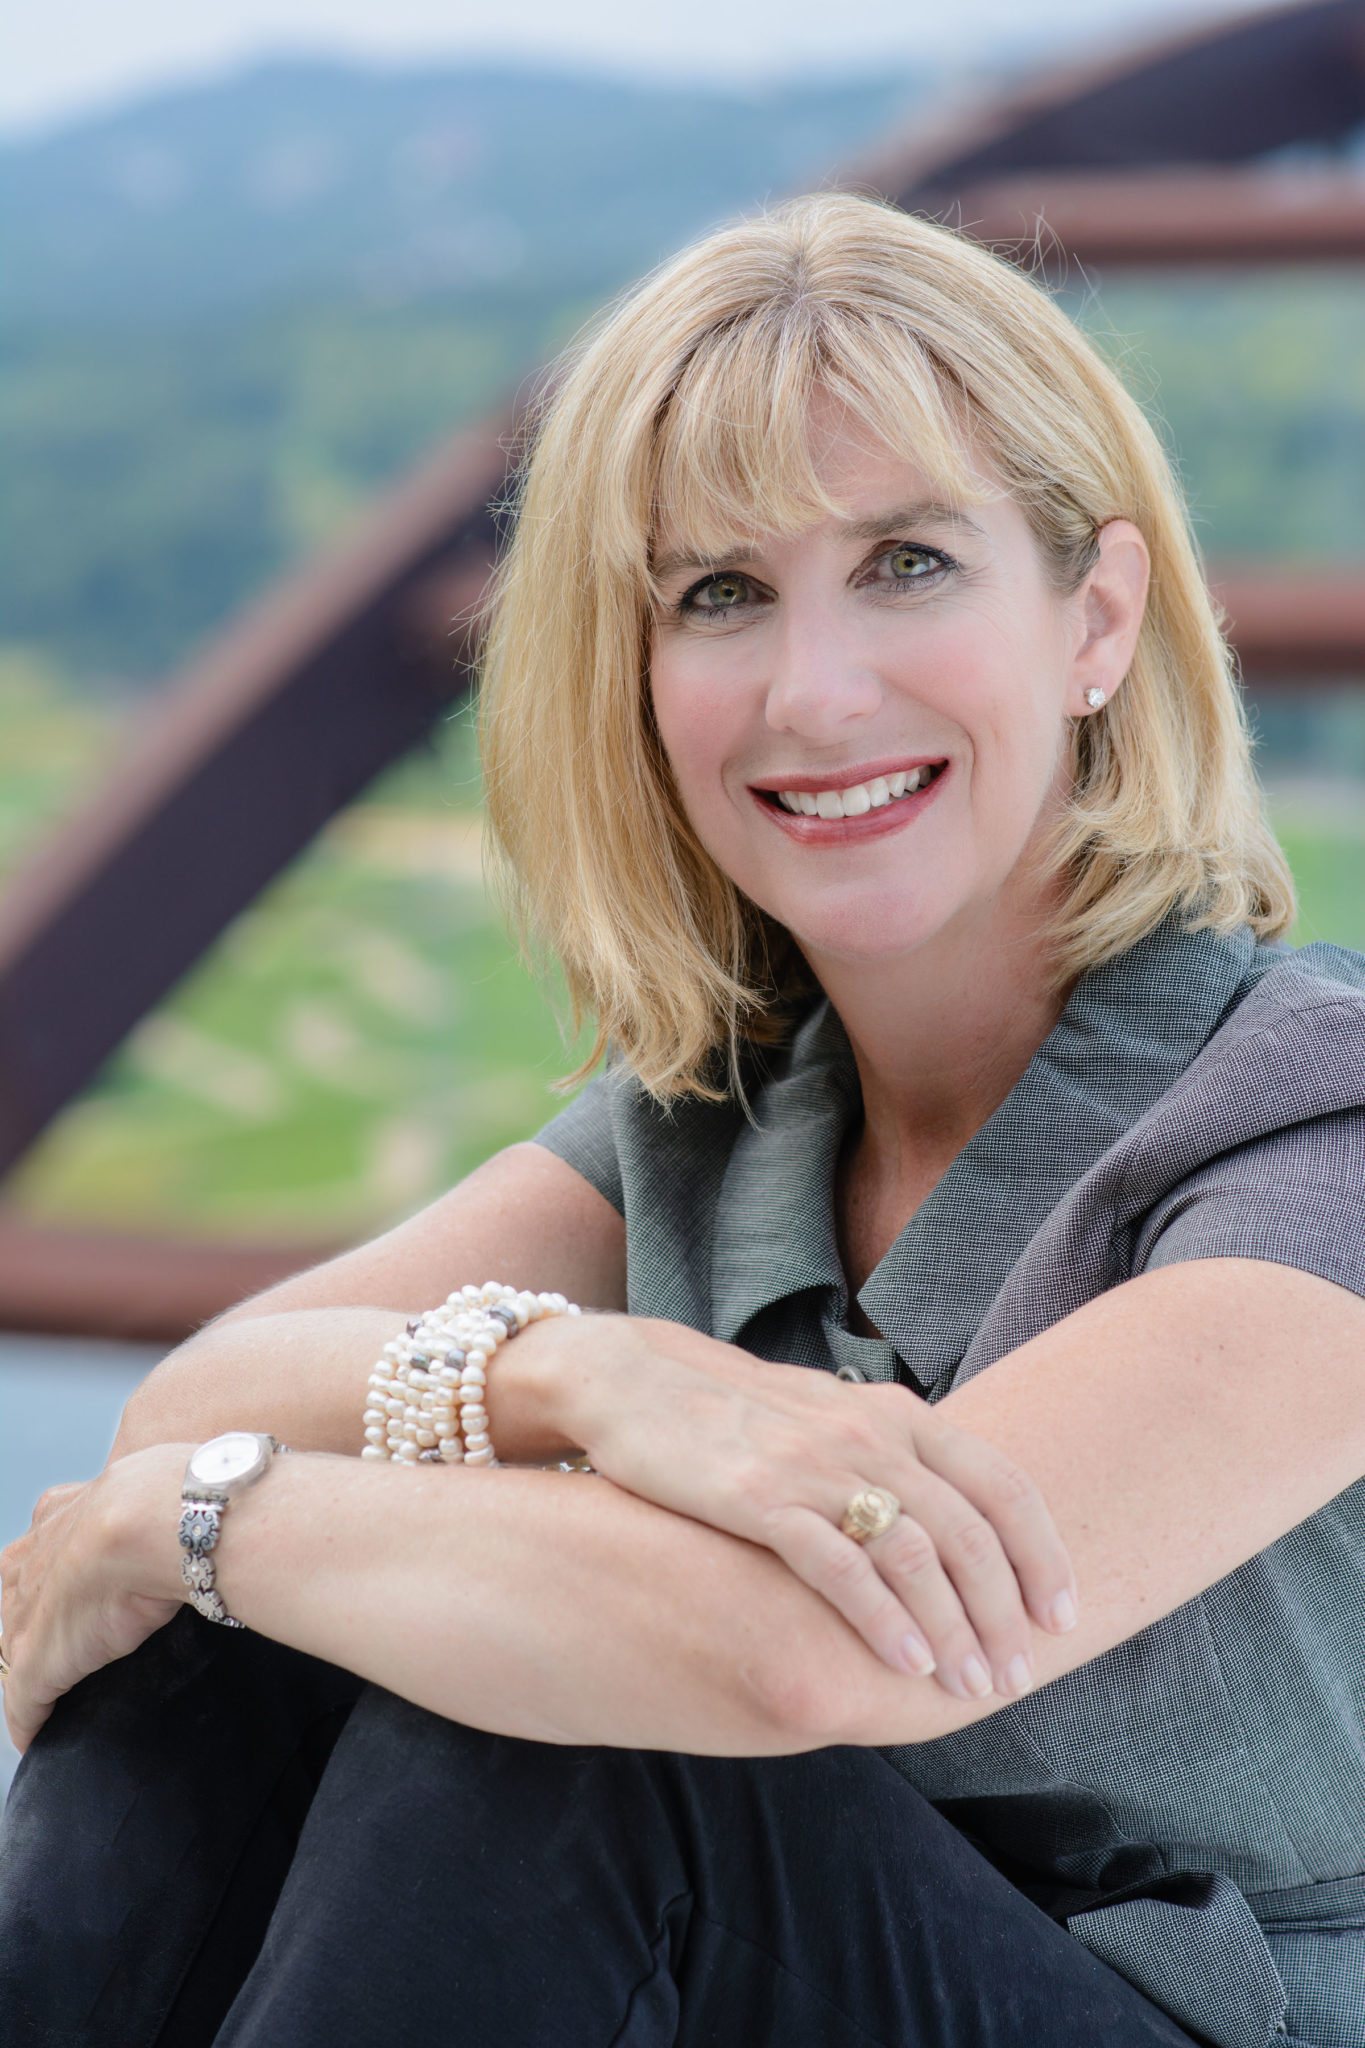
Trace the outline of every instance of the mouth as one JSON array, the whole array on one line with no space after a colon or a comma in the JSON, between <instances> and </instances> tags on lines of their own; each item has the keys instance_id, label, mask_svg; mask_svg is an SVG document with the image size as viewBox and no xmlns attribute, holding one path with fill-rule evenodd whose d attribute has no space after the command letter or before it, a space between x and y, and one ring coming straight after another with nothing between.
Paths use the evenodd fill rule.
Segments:
<instances>
[{"instance_id":1,"label":"mouth","mask_svg":"<svg viewBox=\"0 0 1365 2048\"><path fill-rule=\"evenodd\" d=\"M824 782L812 775L792 776L774 787L751 786L752 794L763 809L797 838L812 843L845 843L851 838L874 836L899 827L922 809L948 772L948 762L941 758L884 766Z\"/></svg>"}]
</instances>

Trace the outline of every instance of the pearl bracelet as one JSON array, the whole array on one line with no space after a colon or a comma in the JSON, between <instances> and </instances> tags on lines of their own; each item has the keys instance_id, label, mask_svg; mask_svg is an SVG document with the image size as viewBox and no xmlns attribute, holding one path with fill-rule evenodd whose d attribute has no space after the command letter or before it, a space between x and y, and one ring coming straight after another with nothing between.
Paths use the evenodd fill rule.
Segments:
<instances>
[{"instance_id":1,"label":"pearl bracelet","mask_svg":"<svg viewBox=\"0 0 1365 2048\"><path fill-rule=\"evenodd\" d=\"M552 1316L579 1315L582 1311L558 1293L531 1294L494 1281L479 1287L469 1285L452 1293L442 1305L409 1322L402 1336L388 1342L370 1374L364 1416L364 1457L405 1463L430 1462L492 1466L498 1463L489 1437L486 1398L487 1368L498 1347L533 1321Z\"/></svg>"}]
</instances>

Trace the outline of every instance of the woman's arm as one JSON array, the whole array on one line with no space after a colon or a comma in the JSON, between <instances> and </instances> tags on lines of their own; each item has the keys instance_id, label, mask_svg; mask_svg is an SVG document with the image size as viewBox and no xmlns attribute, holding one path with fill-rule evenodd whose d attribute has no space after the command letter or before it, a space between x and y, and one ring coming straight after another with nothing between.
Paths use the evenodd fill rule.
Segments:
<instances>
[{"instance_id":1,"label":"woman's arm","mask_svg":"<svg viewBox=\"0 0 1365 2048\"><path fill-rule=\"evenodd\" d=\"M737 1753L930 1740L1004 1705L956 1700L929 1682L891 1673L834 1612L759 1549L591 1481L537 1474L412 1474L313 1461L256 1492L224 1552L223 1586L248 1621L462 1720L541 1738ZM987 1437L1040 1479L1076 1565L1082 1621L1070 1636L1034 1635L1040 1680L1069 1671L1184 1603L1365 1475L1365 1302L1326 1281L1259 1261L1210 1261L1158 1270L1103 1296L948 1397L937 1413ZM371 1540L369 1498L391 1536Z\"/></svg>"},{"instance_id":2,"label":"woman's arm","mask_svg":"<svg viewBox=\"0 0 1365 2048\"><path fill-rule=\"evenodd\" d=\"M223 1585L249 1622L461 1719L542 1738L740 1753L933 1739L1005 1704L956 1700L931 1683L889 1672L830 1607L761 1550L594 1482L540 1474L416 1474L330 1463L288 1472L277 1490L257 1488L224 1556ZM949 1396L936 1415L985 1436L1040 1479L1074 1561L1081 1592L1079 1627L1063 1638L1034 1631L1040 1681L1073 1669L1182 1604L1365 1475L1365 1301L1323 1280L1261 1261L1210 1261L1163 1269L1107 1293ZM363 1484L387 1481L383 1518L398 1540L369 1541ZM431 1554L414 1585L413 1554Z\"/></svg>"},{"instance_id":3,"label":"woman's arm","mask_svg":"<svg viewBox=\"0 0 1365 2048\"><path fill-rule=\"evenodd\" d=\"M218 1576L228 1605L261 1631L349 1668L444 1714L497 1730L548 1739L740 1754L932 1740L1003 1705L955 1700L930 1682L890 1672L828 1605L763 1550L595 1482L556 1474L405 1471L349 1459L286 1459L228 1511ZM1039 1475L1075 1562L1082 1595L1080 1626L1068 1637L1034 1636L1039 1678L1053 1679L1140 1630L1233 1569L1365 1474L1365 1303L1328 1282L1258 1261L1211 1261L1159 1270L1103 1296L951 1395L937 1413L982 1433ZM106 1473L98 1553L117 1582L149 1605L176 1597L175 1504L186 1446L155 1449ZM6 1648L22 1679L26 1638L44 1644L37 1558L42 1526L7 1555L7 1619L14 1572L21 1620ZM61 1690L61 1656L43 1666Z\"/></svg>"},{"instance_id":4,"label":"woman's arm","mask_svg":"<svg viewBox=\"0 0 1365 2048\"><path fill-rule=\"evenodd\" d=\"M423 1212L373 1242L290 1279L221 1316L161 1362L134 1393L126 1408L111 1456L117 1458L157 1442L204 1439L229 1427L271 1432L296 1448L356 1452L367 1376L383 1344L414 1314L439 1303L454 1286L496 1278L561 1292L588 1307L625 1308L625 1233L623 1219L591 1185L557 1156L530 1142L499 1153ZM509 1457L549 1458L559 1446L521 1405L510 1403L500 1420L501 1444Z\"/></svg>"},{"instance_id":5,"label":"woman's arm","mask_svg":"<svg viewBox=\"0 0 1365 2048\"><path fill-rule=\"evenodd\" d=\"M589 1407L564 1396L589 1384L615 1421L629 1415L648 1456L615 1462L614 1446L602 1442L601 1469L644 1497L773 1548L801 1577L813 1578L896 1669L933 1670L951 1690L1020 1686L1030 1650L1025 1600L1043 1620L1060 1590L1072 1588L1071 1572L1037 1489L1029 1488L1029 1510L993 1480L989 1448L975 1442L953 1472L934 1474L900 1438L903 1417L887 1417L880 1462L841 1452L846 1423L859 1409L848 1388L826 1375L760 1366L743 1353L672 1325L636 1325L622 1317L558 1324L559 1337L578 1331L577 1349L545 1343L554 1333L544 1324L501 1356L488 1393L494 1440L505 1462L545 1463L584 1446ZM624 1227L620 1215L568 1165L533 1143L508 1149L415 1219L374 1243L296 1278L227 1314L159 1366L129 1402L112 1454L115 1459L158 1442L200 1440L229 1427L266 1431L300 1450L358 1451L368 1374L383 1345L415 1309L436 1304L460 1280L500 1277L562 1291L592 1306L625 1307ZM734 1380L766 1374L774 1384L789 1455L770 1469L779 1508L806 1502L794 1530L755 1517L751 1499L720 1508L716 1480L744 1441L766 1460L770 1439L752 1437L723 1403L683 1408L681 1389L714 1382L684 1370L642 1330L702 1353ZM852 1493L871 1483L890 1486L922 1520L913 1580L901 1567L911 1525L863 1554L833 1526ZM763 1399L748 1402L748 1414L764 1421Z\"/></svg>"}]
</instances>

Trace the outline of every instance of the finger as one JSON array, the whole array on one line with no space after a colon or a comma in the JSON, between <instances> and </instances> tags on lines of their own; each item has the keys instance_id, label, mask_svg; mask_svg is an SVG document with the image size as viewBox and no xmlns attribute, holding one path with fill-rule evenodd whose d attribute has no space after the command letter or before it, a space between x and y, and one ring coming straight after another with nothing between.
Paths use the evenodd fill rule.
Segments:
<instances>
[{"instance_id":1,"label":"finger","mask_svg":"<svg viewBox=\"0 0 1365 2048\"><path fill-rule=\"evenodd\" d=\"M1075 1626L1078 1606L1076 1580L1070 1558L1041 1490L1023 1468L989 1442L936 1417L924 1416L915 1430L916 1447L923 1464L951 1485L985 1517L997 1535L1014 1572L1030 1614L1044 1628L1061 1635Z\"/></svg>"},{"instance_id":2,"label":"finger","mask_svg":"<svg viewBox=\"0 0 1365 2048\"><path fill-rule=\"evenodd\" d=\"M950 1518L943 1515L937 1535L919 1516L903 1510L890 1530L865 1544L864 1553L910 1614L934 1653L939 1681L956 1699L978 1701L998 1688L990 1650L981 1637L948 1568L944 1549L954 1536ZM1008 1583L1009 1595L1001 1601L999 1584L993 1588L1003 1621L996 1621L997 1609L988 1601L977 1601L991 1628L1002 1678L1028 1629L1013 1576L1000 1552L1001 1575ZM1017 1631L1011 1640L1007 1610L1009 1596L1013 1599ZM1018 1690L1027 1691L1032 1672ZM1000 1646L1006 1646L1003 1659L999 1659Z\"/></svg>"},{"instance_id":3,"label":"finger","mask_svg":"<svg viewBox=\"0 0 1365 2048\"><path fill-rule=\"evenodd\" d=\"M925 1543L898 1526L870 1547L878 1567L925 1625L925 1611L898 1576L906 1569L895 1555L898 1544L913 1568L918 1569L936 1604L929 1636L943 1669L958 1668L970 1697L980 1696L979 1662L984 1662L992 1688L1006 1698L1018 1698L1031 1688L1034 1677L1031 1627L1015 1572L993 1527L956 1488L920 1467L909 1479L901 1522L923 1532ZM929 1549L957 1599L949 1602L921 1553ZM951 1633L941 1646L934 1629L941 1625Z\"/></svg>"},{"instance_id":4,"label":"finger","mask_svg":"<svg viewBox=\"0 0 1365 2048\"><path fill-rule=\"evenodd\" d=\"M847 1537L822 1514L808 1507L791 1505L772 1511L765 1529L765 1541L799 1579L833 1606L885 1664L898 1673L927 1676L934 1671L934 1655L922 1631L863 1549Z\"/></svg>"}]
</instances>

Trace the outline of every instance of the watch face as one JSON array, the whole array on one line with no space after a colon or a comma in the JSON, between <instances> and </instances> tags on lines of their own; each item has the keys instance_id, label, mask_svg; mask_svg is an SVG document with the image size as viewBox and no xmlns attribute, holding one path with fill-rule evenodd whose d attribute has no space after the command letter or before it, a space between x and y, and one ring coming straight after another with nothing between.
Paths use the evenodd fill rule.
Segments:
<instances>
[{"instance_id":1,"label":"watch face","mask_svg":"<svg viewBox=\"0 0 1365 2048\"><path fill-rule=\"evenodd\" d=\"M189 1462L189 1473L197 1483L212 1487L221 1487L241 1478L263 1463L266 1449L260 1438L253 1434L239 1431L223 1434L209 1441L196 1451Z\"/></svg>"}]
</instances>

